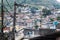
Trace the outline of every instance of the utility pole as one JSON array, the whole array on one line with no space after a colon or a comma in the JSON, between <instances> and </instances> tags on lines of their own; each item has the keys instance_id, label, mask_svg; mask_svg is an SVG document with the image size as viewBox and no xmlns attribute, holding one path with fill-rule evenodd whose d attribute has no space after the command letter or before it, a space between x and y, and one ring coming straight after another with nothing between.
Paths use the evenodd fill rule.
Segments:
<instances>
[{"instance_id":1,"label":"utility pole","mask_svg":"<svg viewBox=\"0 0 60 40\"><path fill-rule=\"evenodd\" d=\"M3 34L3 30L4 24L3 26L4 15L3 4L3 0L1 0L1 20L2 18L1 22L2 20L1 25L3 27L1 27L2 39L4 35Z\"/></svg>"},{"instance_id":2,"label":"utility pole","mask_svg":"<svg viewBox=\"0 0 60 40\"><path fill-rule=\"evenodd\" d=\"M13 24L13 31L12 29L13 33L13 39L11 40L15 40L15 31L16 19L16 0L14 3L14 13Z\"/></svg>"},{"instance_id":3,"label":"utility pole","mask_svg":"<svg viewBox=\"0 0 60 40\"><path fill-rule=\"evenodd\" d=\"M16 8L17 6L20 7L18 6L24 7L26 6L19 4L16 3L16 1L14 1L14 13L13 24L13 31L12 29L13 33L13 40L15 40L15 31L16 19Z\"/></svg>"},{"instance_id":4,"label":"utility pole","mask_svg":"<svg viewBox=\"0 0 60 40\"><path fill-rule=\"evenodd\" d=\"M3 6L3 0L1 0L1 12L2 24L1 23L2 27L1 31L3 34L3 21L4 17Z\"/></svg>"},{"instance_id":5,"label":"utility pole","mask_svg":"<svg viewBox=\"0 0 60 40\"><path fill-rule=\"evenodd\" d=\"M40 14L40 28L42 28L42 11Z\"/></svg>"}]
</instances>

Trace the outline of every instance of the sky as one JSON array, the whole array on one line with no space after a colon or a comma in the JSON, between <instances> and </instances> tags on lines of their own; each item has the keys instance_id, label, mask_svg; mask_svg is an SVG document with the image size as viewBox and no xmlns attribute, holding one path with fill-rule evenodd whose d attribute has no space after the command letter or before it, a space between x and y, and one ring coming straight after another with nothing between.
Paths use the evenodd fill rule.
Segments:
<instances>
[{"instance_id":1,"label":"sky","mask_svg":"<svg viewBox=\"0 0 60 40\"><path fill-rule=\"evenodd\" d=\"M1 2L1 0L0 0L0 4Z\"/></svg>"},{"instance_id":2,"label":"sky","mask_svg":"<svg viewBox=\"0 0 60 40\"><path fill-rule=\"evenodd\" d=\"M55 0L58 2L60 2L60 0Z\"/></svg>"}]
</instances>

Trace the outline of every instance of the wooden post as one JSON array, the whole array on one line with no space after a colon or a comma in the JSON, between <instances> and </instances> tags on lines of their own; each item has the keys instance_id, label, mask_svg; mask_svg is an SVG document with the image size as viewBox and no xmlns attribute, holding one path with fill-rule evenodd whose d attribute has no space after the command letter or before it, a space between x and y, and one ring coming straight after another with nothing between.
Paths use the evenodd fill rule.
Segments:
<instances>
[{"instance_id":1,"label":"wooden post","mask_svg":"<svg viewBox=\"0 0 60 40\"><path fill-rule=\"evenodd\" d=\"M3 30L4 24L3 26L4 16L3 4L3 0L1 0L1 22L2 20L1 25L1 31L2 35L1 33L2 40L4 39L3 36L4 38Z\"/></svg>"},{"instance_id":2,"label":"wooden post","mask_svg":"<svg viewBox=\"0 0 60 40\"><path fill-rule=\"evenodd\" d=\"M13 39L11 40L15 40L15 31L16 19L16 2L14 2L14 13L13 24L13 31L12 29L13 35Z\"/></svg>"},{"instance_id":3,"label":"wooden post","mask_svg":"<svg viewBox=\"0 0 60 40\"><path fill-rule=\"evenodd\" d=\"M4 17L3 6L3 0L1 0L1 17L2 21L1 26L2 26L1 31L3 34L3 23Z\"/></svg>"}]
</instances>

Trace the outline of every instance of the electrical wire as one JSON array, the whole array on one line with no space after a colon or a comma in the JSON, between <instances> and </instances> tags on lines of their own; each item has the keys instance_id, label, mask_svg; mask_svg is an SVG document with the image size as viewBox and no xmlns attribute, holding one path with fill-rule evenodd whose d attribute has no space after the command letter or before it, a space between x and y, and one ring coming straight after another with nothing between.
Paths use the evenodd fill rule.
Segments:
<instances>
[{"instance_id":1,"label":"electrical wire","mask_svg":"<svg viewBox=\"0 0 60 40\"><path fill-rule=\"evenodd\" d=\"M7 0L6 1L7 3L11 9L12 9L12 8Z\"/></svg>"},{"instance_id":2,"label":"electrical wire","mask_svg":"<svg viewBox=\"0 0 60 40\"><path fill-rule=\"evenodd\" d=\"M7 12L11 14L5 6L3 6L6 10Z\"/></svg>"}]
</instances>

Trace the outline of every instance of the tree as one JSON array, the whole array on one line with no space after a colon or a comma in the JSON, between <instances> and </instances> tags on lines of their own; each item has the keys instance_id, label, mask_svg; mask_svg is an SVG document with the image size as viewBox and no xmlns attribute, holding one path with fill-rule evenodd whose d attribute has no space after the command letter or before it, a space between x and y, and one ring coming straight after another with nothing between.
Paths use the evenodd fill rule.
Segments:
<instances>
[{"instance_id":1,"label":"tree","mask_svg":"<svg viewBox=\"0 0 60 40\"><path fill-rule=\"evenodd\" d=\"M35 27L34 25L35 29L38 29L39 26L37 24L37 20L35 20Z\"/></svg>"},{"instance_id":2,"label":"tree","mask_svg":"<svg viewBox=\"0 0 60 40\"><path fill-rule=\"evenodd\" d=\"M37 25L36 24L35 29L38 29L39 26Z\"/></svg>"},{"instance_id":3,"label":"tree","mask_svg":"<svg viewBox=\"0 0 60 40\"><path fill-rule=\"evenodd\" d=\"M45 16L50 15L51 15L51 10L49 10L45 8L45 9L42 10L43 14L43 16L47 17Z\"/></svg>"},{"instance_id":4,"label":"tree","mask_svg":"<svg viewBox=\"0 0 60 40\"><path fill-rule=\"evenodd\" d=\"M35 7L32 7L31 10L32 13L36 13L36 9L37 10L39 9Z\"/></svg>"},{"instance_id":5,"label":"tree","mask_svg":"<svg viewBox=\"0 0 60 40\"><path fill-rule=\"evenodd\" d=\"M52 21L54 21L54 19L52 18L49 19Z\"/></svg>"},{"instance_id":6,"label":"tree","mask_svg":"<svg viewBox=\"0 0 60 40\"><path fill-rule=\"evenodd\" d=\"M60 17L58 15L57 20L60 20Z\"/></svg>"}]
</instances>

